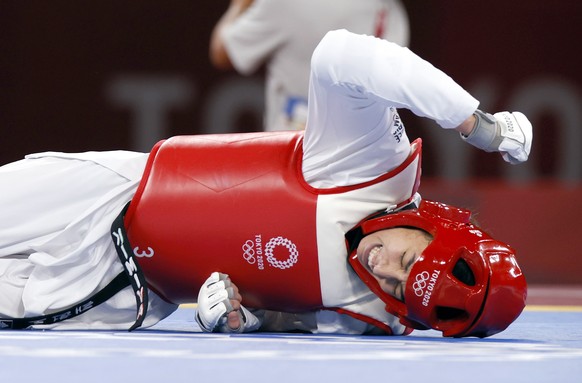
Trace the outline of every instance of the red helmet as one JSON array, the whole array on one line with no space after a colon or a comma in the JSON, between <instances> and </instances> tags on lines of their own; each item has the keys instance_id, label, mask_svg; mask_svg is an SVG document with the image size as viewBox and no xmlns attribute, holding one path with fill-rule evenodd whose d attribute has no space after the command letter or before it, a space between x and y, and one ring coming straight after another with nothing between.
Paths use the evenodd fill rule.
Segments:
<instances>
[{"instance_id":1,"label":"red helmet","mask_svg":"<svg viewBox=\"0 0 582 383\"><path fill-rule=\"evenodd\" d=\"M434 329L442 332L444 336L457 337L471 336L486 337L504 330L519 316L525 305L527 290L526 281L515 259L515 252L506 244L495 240L470 222L470 211L436 202L423 200L419 206L394 212L385 212L368 218L346 234L349 252L349 261L356 273L386 305L386 310L399 317L402 324L417 329ZM433 239L412 267L406 286L404 303L383 291L374 277L358 260L356 250L361 239L372 232L396 227L410 227L422 229L432 235Z\"/></svg>"}]
</instances>

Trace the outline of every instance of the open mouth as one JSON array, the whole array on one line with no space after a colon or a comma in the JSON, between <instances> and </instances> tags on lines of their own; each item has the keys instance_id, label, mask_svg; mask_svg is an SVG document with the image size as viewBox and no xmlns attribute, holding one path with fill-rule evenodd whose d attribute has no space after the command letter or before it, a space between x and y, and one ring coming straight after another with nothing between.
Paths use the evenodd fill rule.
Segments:
<instances>
[{"instance_id":1,"label":"open mouth","mask_svg":"<svg viewBox=\"0 0 582 383\"><path fill-rule=\"evenodd\" d=\"M380 260L379 259L380 253L383 247L382 245L373 245L365 254L366 263L373 273L374 269L378 264Z\"/></svg>"}]
</instances>

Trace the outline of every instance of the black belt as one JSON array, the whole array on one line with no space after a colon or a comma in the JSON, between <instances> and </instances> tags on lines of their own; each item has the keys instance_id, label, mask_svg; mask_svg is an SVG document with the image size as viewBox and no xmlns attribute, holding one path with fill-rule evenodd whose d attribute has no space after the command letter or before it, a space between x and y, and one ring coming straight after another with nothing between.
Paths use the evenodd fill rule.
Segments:
<instances>
[{"instance_id":1,"label":"black belt","mask_svg":"<svg viewBox=\"0 0 582 383\"><path fill-rule=\"evenodd\" d=\"M0 318L0 329L22 329L30 327L34 325L50 325L68 319L75 317L93 308L106 301L128 286L132 286L135 294L137 309L136 318L134 324L130 327L129 332L141 326L146 315L148 303L148 290L144 275L135 258L128 240L123 220L129 204L129 202L114 221L111 228L111 234L119 259L124 267L124 271L118 275L104 288L89 298L66 309L46 315L24 318Z\"/></svg>"}]
</instances>

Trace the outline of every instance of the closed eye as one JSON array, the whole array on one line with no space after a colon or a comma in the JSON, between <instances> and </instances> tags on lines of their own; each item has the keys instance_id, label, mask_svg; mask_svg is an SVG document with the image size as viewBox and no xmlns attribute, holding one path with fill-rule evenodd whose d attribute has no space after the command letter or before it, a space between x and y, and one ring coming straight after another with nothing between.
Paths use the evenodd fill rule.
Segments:
<instances>
[{"instance_id":1,"label":"closed eye","mask_svg":"<svg viewBox=\"0 0 582 383\"><path fill-rule=\"evenodd\" d=\"M409 275L410 270L412 266L415 262L417 258L418 258L416 253L414 253L409 259L404 269L407 275L408 273Z\"/></svg>"}]
</instances>

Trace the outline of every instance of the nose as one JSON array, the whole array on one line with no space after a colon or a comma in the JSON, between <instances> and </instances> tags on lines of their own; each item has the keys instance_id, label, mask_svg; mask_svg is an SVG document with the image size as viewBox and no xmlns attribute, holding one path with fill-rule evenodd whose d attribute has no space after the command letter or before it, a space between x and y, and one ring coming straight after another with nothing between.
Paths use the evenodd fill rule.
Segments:
<instances>
[{"instance_id":1,"label":"nose","mask_svg":"<svg viewBox=\"0 0 582 383\"><path fill-rule=\"evenodd\" d=\"M384 265L374 268L374 274L379 277L384 279L388 282L396 284L406 281L407 277L406 272L399 267L395 267L393 262L392 264Z\"/></svg>"},{"instance_id":2,"label":"nose","mask_svg":"<svg viewBox=\"0 0 582 383\"><path fill-rule=\"evenodd\" d=\"M397 299L402 300L404 299L405 282L407 277L403 270L398 270L391 268L387 269L379 270L374 270L374 275L378 282L382 290Z\"/></svg>"}]
</instances>

